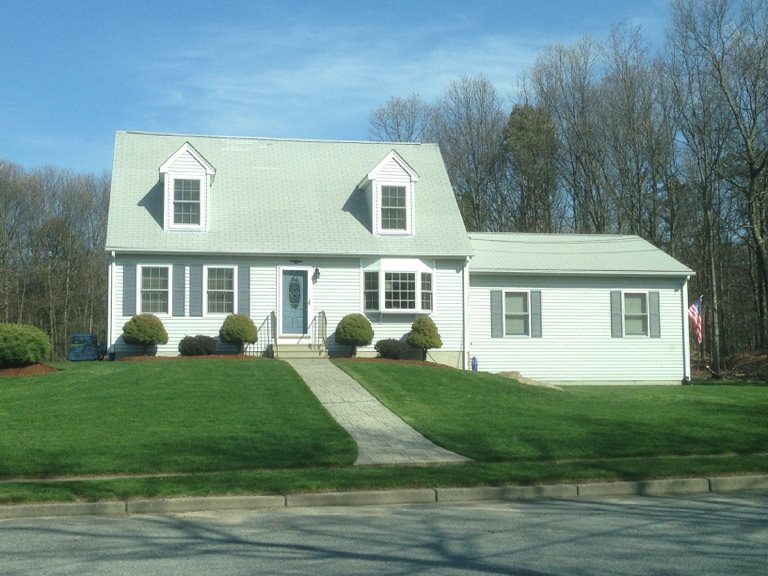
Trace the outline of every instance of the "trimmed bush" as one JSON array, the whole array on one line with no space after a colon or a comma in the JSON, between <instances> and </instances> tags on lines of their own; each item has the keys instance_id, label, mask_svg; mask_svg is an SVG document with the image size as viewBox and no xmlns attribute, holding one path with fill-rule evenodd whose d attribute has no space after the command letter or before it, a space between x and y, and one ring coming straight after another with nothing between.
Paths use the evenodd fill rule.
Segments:
<instances>
[{"instance_id":1,"label":"trimmed bush","mask_svg":"<svg viewBox=\"0 0 768 576\"><path fill-rule=\"evenodd\" d=\"M392 359L399 360L408 348L405 343L396 339L384 339L377 342L374 347L380 357L388 359Z\"/></svg>"},{"instance_id":2,"label":"trimmed bush","mask_svg":"<svg viewBox=\"0 0 768 576\"><path fill-rule=\"evenodd\" d=\"M242 314L230 314L225 319L219 333L221 341L237 345L239 353L243 352L246 343L255 343L257 340L257 330L254 323L249 316Z\"/></svg>"},{"instance_id":3,"label":"trimmed bush","mask_svg":"<svg viewBox=\"0 0 768 576\"><path fill-rule=\"evenodd\" d=\"M23 324L10 324L0 323L0 368L25 366L38 363L50 355L51 348L49 336L41 330L31 325Z\"/></svg>"},{"instance_id":4,"label":"trimmed bush","mask_svg":"<svg viewBox=\"0 0 768 576\"><path fill-rule=\"evenodd\" d=\"M434 321L428 315L419 315L412 324L411 331L406 337L407 344L423 351L422 359L426 359L427 350L433 348L440 348L443 344Z\"/></svg>"},{"instance_id":5,"label":"trimmed bush","mask_svg":"<svg viewBox=\"0 0 768 576\"><path fill-rule=\"evenodd\" d=\"M156 316L152 314L141 314L132 317L123 327L123 337L126 343L132 345L139 345L143 347L143 354L146 355L150 347L159 344L166 344L168 341L168 335L160 319Z\"/></svg>"},{"instance_id":6,"label":"trimmed bush","mask_svg":"<svg viewBox=\"0 0 768 576\"><path fill-rule=\"evenodd\" d=\"M178 347L179 353L183 356L202 356L214 354L217 348L217 344L215 338L203 335L198 335L194 336L185 336L180 342Z\"/></svg>"},{"instance_id":7,"label":"trimmed bush","mask_svg":"<svg viewBox=\"0 0 768 576\"><path fill-rule=\"evenodd\" d=\"M351 346L351 350L353 357L356 353L356 347L368 345L372 342L374 334L372 327L368 319L364 315L357 313L345 315L338 324L336 328L335 339L337 343Z\"/></svg>"}]
</instances>

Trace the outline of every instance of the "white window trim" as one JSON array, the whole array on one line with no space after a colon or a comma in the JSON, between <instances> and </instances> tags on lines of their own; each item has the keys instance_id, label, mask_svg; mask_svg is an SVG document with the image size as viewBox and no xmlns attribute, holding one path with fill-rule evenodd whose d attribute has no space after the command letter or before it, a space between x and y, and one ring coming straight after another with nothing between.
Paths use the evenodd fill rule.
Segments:
<instances>
[{"instance_id":1,"label":"white window trim","mask_svg":"<svg viewBox=\"0 0 768 576\"><path fill-rule=\"evenodd\" d=\"M137 284L136 289L136 308L137 314L152 314L156 316L164 318L172 316L173 306L173 274L172 265L168 264L139 264L137 267L136 280ZM145 312L142 308L142 281L144 268L166 268L168 272L168 311L164 313L152 312Z\"/></svg>"},{"instance_id":2,"label":"white window trim","mask_svg":"<svg viewBox=\"0 0 768 576\"><path fill-rule=\"evenodd\" d=\"M408 236L413 235L413 183L392 182L378 179L375 183L376 212L375 216L378 234L390 236ZM397 187L405 189L405 229L387 229L383 227L382 212L383 208L382 204L383 192L383 187Z\"/></svg>"},{"instance_id":3,"label":"white window trim","mask_svg":"<svg viewBox=\"0 0 768 576\"><path fill-rule=\"evenodd\" d=\"M502 338L523 339L532 339L531 312L531 302L530 289L504 288L502 291ZM527 334L507 334L506 329L506 294L525 294L527 299Z\"/></svg>"},{"instance_id":4,"label":"white window trim","mask_svg":"<svg viewBox=\"0 0 768 576\"><path fill-rule=\"evenodd\" d=\"M170 176L166 178L166 217L167 229L172 230L201 231L207 229L207 196L208 192L207 188L206 179L198 177L184 176L179 175L178 177ZM174 222L175 188L175 180L181 180L198 181L200 185L200 224L178 224Z\"/></svg>"},{"instance_id":5,"label":"white window trim","mask_svg":"<svg viewBox=\"0 0 768 576\"><path fill-rule=\"evenodd\" d=\"M419 261L415 266L412 260L383 259L375 265L366 267L361 270L361 307L364 313L393 314L421 314L430 315L434 313L436 308L436 294L437 294L435 269ZM414 274L415 282L415 298L416 308L402 309L404 308L390 309L385 308L386 297L385 293L386 273L401 273ZM378 309L370 310L365 307L365 272L378 272ZM421 276L422 272L431 274L432 284L431 288L432 300L432 309L423 309Z\"/></svg>"},{"instance_id":6,"label":"white window trim","mask_svg":"<svg viewBox=\"0 0 768 576\"><path fill-rule=\"evenodd\" d=\"M203 265L203 317L214 317L223 318L231 314L236 314L238 310L238 266L227 264L221 264L217 265ZM208 311L208 273L209 269L229 269L233 270L233 311L225 313L212 313Z\"/></svg>"},{"instance_id":7,"label":"white window trim","mask_svg":"<svg viewBox=\"0 0 768 576\"><path fill-rule=\"evenodd\" d=\"M650 334L651 330L650 323L650 292L641 290L626 290L622 292L621 304L622 332L624 338L650 339ZM626 316L625 295L642 295L645 299L645 334L628 334L626 330Z\"/></svg>"}]
</instances>

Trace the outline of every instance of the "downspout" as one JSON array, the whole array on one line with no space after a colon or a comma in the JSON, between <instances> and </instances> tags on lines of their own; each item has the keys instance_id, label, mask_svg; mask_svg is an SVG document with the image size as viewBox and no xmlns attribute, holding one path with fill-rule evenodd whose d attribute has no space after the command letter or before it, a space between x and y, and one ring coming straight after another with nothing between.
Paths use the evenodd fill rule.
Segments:
<instances>
[{"instance_id":1,"label":"downspout","mask_svg":"<svg viewBox=\"0 0 768 576\"><path fill-rule=\"evenodd\" d=\"M114 353L113 328L113 308L112 304L114 280L115 253L113 250L110 255L110 260L108 278L108 325L107 329L108 353Z\"/></svg>"},{"instance_id":2,"label":"downspout","mask_svg":"<svg viewBox=\"0 0 768 576\"><path fill-rule=\"evenodd\" d=\"M470 351L469 348L469 324L470 320L469 311L469 265L470 257L466 256L462 274L463 274L463 321L462 366L463 370L469 370L470 365L469 358Z\"/></svg>"},{"instance_id":3,"label":"downspout","mask_svg":"<svg viewBox=\"0 0 768 576\"><path fill-rule=\"evenodd\" d=\"M690 345L690 342L688 312L688 281L690 277L686 276L682 286L682 320L683 324L682 328L683 338L683 356L684 370L683 383L688 383L691 379Z\"/></svg>"}]
</instances>

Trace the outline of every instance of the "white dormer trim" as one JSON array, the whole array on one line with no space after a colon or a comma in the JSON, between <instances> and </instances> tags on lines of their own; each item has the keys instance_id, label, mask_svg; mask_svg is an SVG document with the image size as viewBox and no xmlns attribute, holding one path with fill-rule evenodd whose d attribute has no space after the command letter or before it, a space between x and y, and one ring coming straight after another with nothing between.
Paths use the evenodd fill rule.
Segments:
<instances>
[{"instance_id":1,"label":"white dormer trim","mask_svg":"<svg viewBox=\"0 0 768 576\"><path fill-rule=\"evenodd\" d=\"M207 231L209 196L216 170L189 142L186 142L160 166L159 171L164 187L164 230ZM197 190L199 194L197 201L189 202L176 202L175 193L177 186L177 181L180 188ZM178 205L185 204L193 210L197 210L198 214L192 218L180 218L177 214Z\"/></svg>"},{"instance_id":2,"label":"white dormer trim","mask_svg":"<svg viewBox=\"0 0 768 576\"><path fill-rule=\"evenodd\" d=\"M372 231L374 235L399 236L415 234L415 183L420 179L415 170L393 149L368 173L361 186L365 191L371 213ZM383 199L385 190L389 192L389 197L394 192L401 192L405 202L403 225L392 227L391 220L387 222L383 216L384 212Z\"/></svg>"}]
</instances>

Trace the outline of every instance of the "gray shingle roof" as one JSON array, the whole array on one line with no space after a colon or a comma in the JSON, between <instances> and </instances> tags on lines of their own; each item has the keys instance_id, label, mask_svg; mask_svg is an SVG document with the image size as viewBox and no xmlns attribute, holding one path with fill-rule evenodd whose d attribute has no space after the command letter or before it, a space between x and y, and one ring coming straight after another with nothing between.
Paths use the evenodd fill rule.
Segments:
<instances>
[{"instance_id":1,"label":"gray shingle roof","mask_svg":"<svg viewBox=\"0 0 768 576\"><path fill-rule=\"evenodd\" d=\"M470 233L469 238L475 255L470 262L470 271L475 272L495 272L553 274L665 275L680 276L693 275L693 271L664 252L638 236L626 235L531 234L483 233Z\"/></svg>"},{"instance_id":2,"label":"gray shingle roof","mask_svg":"<svg viewBox=\"0 0 768 576\"><path fill-rule=\"evenodd\" d=\"M254 253L275 254L326 254L436 256L465 256L472 252L438 147L434 144L316 141L179 135L129 132L117 132L116 137L106 248L117 251ZM210 197L208 232L163 231L163 190L159 183L159 166L187 141L217 170ZM421 177L415 187L415 235L375 237L371 232L370 215L364 193L355 187L393 148Z\"/></svg>"}]
</instances>

